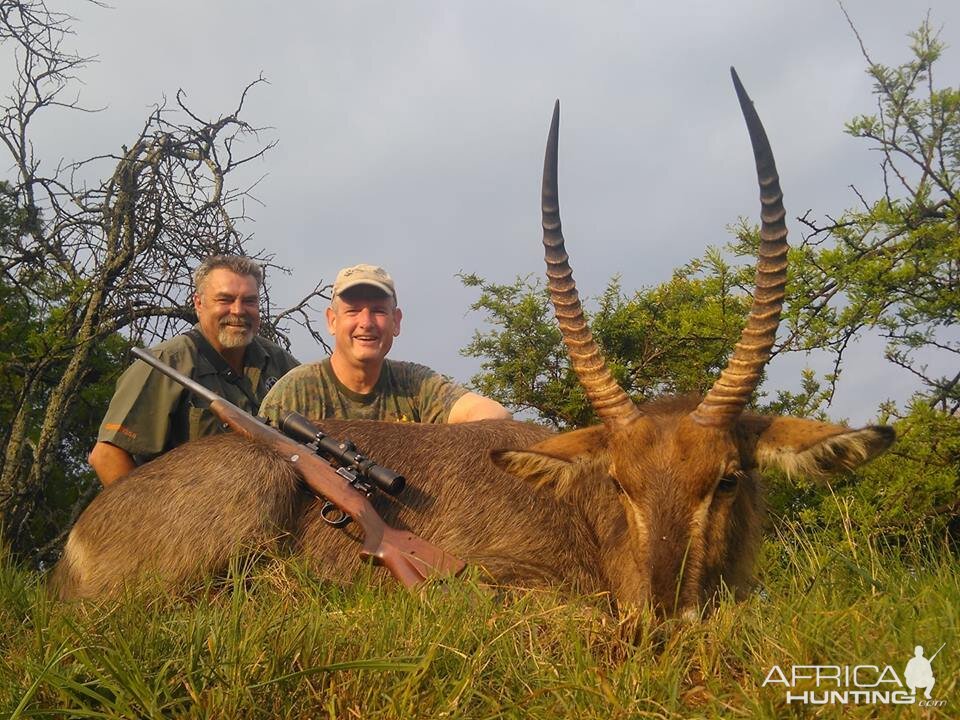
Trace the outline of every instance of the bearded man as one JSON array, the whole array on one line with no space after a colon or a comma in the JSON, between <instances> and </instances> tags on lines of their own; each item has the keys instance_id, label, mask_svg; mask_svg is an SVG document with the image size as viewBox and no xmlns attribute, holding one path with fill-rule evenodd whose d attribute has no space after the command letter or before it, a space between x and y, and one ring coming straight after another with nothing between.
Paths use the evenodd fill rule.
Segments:
<instances>
[{"instance_id":1,"label":"bearded man","mask_svg":"<svg viewBox=\"0 0 960 720\"><path fill-rule=\"evenodd\" d=\"M260 291L263 280L263 269L250 258L230 255L218 255L206 259L194 272L194 306L199 323L190 331L149 349L159 359L248 412L255 415L266 393L280 377L299 364L294 357L273 343L257 335L260 325ZM117 480L135 467L189 440L222 431L220 423L208 409L201 406L189 391L138 359L120 377L108 410L101 424L97 441L88 459L104 487Z\"/></svg>"}]
</instances>

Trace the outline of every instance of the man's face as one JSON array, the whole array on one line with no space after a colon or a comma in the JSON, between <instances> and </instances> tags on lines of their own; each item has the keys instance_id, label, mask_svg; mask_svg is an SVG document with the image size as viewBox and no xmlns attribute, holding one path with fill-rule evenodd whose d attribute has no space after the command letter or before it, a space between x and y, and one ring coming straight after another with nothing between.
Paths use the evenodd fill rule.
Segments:
<instances>
[{"instance_id":1,"label":"man's face","mask_svg":"<svg viewBox=\"0 0 960 720\"><path fill-rule=\"evenodd\" d=\"M237 274L225 268L216 268L209 273L202 284L200 293L194 294L194 305L203 334L219 352L225 349L245 347L250 343L260 328L259 297L257 283L253 276Z\"/></svg>"},{"instance_id":2,"label":"man's face","mask_svg":"<svg viewBox=\"0 0 960 720\"><path fill-rule=\"evenodd\" d=\"M326 312L328 328L335 341L335 351L354 364L380 363L391 349L394 337L399 336L402 314L392 297L373 287L361 285L341 293Z\"/></svg>"}]
</instances>

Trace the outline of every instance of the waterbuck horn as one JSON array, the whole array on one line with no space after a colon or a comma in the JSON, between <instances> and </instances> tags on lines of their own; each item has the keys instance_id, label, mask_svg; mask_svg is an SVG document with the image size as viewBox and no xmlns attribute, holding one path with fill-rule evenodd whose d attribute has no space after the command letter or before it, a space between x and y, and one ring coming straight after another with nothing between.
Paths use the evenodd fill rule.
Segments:
<instances>
[{"instance_id":1,"label":"waterbuck horn","mask_svg":"<svg viewBox=\"0 0 960 720\"><path fill-rule=\"evenodd\" d=\"M773 156L766 134L752 103L733 68L731 74L750 136L756 164L761 198L761 240L757 262L754 299L746 325L726 367L691 417L702 425L729 427L739 416L759 383L762 371L773 347L783 303L786 278L788 245L782 194Z\"/></svg>"},{"instance_id":2,"label":"waterbuck horn","mask_svg":"<svg viewBox=\"0 0 960 720\"><path fill-rule=\"evenodd\" d=\"M542 212L543 240L547 270L548 288L555 313L572 365L598 417L609 427L627 424L640 416L636 406L613 378L587 324L568 260L560 221L557 178L559 113L559 99L555 105L546 148L542 186Z\"/></svg>"}]
</instances>

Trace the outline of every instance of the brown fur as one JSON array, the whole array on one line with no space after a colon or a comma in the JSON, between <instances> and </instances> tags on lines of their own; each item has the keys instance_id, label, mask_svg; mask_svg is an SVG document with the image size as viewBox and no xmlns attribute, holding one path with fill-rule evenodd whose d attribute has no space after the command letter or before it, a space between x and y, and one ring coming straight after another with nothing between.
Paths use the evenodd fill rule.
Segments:
<instances>
[{"instance_id":1,"label":"brown fur","mask_svg":"<svg viewBox=\"0 0 960 720\"><path fill-rule=\"evenodd\" d=\"M205 438L179 447L105 488L83 512L68 538L62 557L51 573L51 586L61 598L99 597L117 591L129 580L147 581L153 578L163 583L177 586L224 568L232 555L243 549L256 549L271 545L297 524L307 500L295 471L268 448L231 434Z\"/></svg>"},{"instance_id":2,"label":"brown fur","mask_svg":"<svg viewBox=\"0 0 960 720\"><path fill-rule=\"evenodd\" d=\"M710 598L723 583L739 592L748 589L763 515L762 492L754 468L769 462L815 468L819 474L877 454L893 441L886 427L852 431L809 421L748 415L730 432L700 427L687 414L694 400L678 399L642 407L640 419L616 432L600 426L557 435L531 424L489 421L459 425L394 424L358 421L323 421L323 427L331 436L351 439L381 463L406 475L409 485L397 499L379 494L374 505L389 524L412 531L485 570L498 583L561 586L577 592L610 592L619 603L652 603L666 613L697 606ZM190 443L142 467L103 492L83 514L71 534L52 580L60 598L100 597L150 577L173 586L223 569L230 554L289 535L322 575L337 580L350 579L359 569L357 527L335 530L319 519L319 505L300 487L289 464L263 447L227 434ZM738 473L735 488L717 488L721 478Z\"/></svg>"}]
</instances>

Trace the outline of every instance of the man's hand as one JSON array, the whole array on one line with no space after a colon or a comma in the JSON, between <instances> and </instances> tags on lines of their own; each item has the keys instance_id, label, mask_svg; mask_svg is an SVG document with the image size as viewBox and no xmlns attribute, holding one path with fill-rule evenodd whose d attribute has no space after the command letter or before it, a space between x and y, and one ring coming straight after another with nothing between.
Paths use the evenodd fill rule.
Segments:
<instances>
[{"instance_id":1,"label":"man's hand","mask_svg":"<svg viewBox=\"0 0 960 720\"><path fill-rule=\"evenodd\" d=\"M456 401L450 411L447 422L453 424L488 419L512 419L512 414L498 402L475 393L469 392Z\"/></svg>"}]
</instances>

